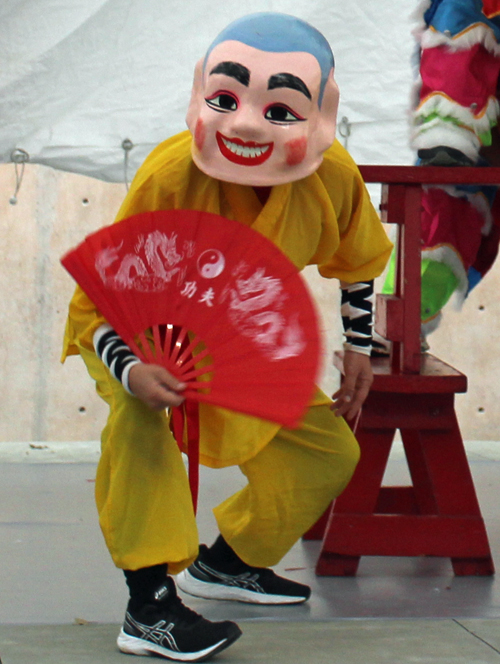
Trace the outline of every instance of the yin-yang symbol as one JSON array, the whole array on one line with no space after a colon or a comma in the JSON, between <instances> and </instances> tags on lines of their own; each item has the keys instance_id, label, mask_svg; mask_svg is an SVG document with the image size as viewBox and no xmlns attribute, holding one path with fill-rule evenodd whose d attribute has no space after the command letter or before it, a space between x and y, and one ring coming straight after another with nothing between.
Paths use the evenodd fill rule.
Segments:
<instances>
[{"instance_id":1,"label":"yin-yang symbol","mask_svg":"<svg viewBox=\"0 0 500 664\"><path fill-rule=\"evenodd\" d=\"M197 265L199 273L203 278L212 279L220 275L223 271L225 267L225 259L222 253L216 249L210 249L203 252L198 258Z\"/></svg>"}]
</instances>

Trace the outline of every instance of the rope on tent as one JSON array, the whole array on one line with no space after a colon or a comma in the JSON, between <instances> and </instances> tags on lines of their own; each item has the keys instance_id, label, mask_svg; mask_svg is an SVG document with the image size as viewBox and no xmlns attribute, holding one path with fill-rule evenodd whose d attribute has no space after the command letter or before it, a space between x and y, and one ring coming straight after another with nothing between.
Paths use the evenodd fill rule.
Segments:
<instances>
[{"instance_id":1,"label":"rope on tent","mask_svg":"<svg viewBox=\"0 0 500 664\"><path fill-rule=\"evenodd\" d=\"M21 186L24 173L25 165L29 160L29 155L24 149L17 148L12 151L10 156L11 160L14 164L15 169L16 183L14 195L8 200L11 205L16 205L18 201L17 196Z\"/></svg>"},{"instance_id":2,"label":"rope on tent","mask_svg":"<svg viewBox=\"0 0 500 664\"><path fill-rule=\"evenodd\" d=\"M129 159L129 155L130 151L135 147L131 140L127 138L123 140L121 146L124 151L124 181L127 192L129 189L128 173Z\"/></svg>"}]
</instances>

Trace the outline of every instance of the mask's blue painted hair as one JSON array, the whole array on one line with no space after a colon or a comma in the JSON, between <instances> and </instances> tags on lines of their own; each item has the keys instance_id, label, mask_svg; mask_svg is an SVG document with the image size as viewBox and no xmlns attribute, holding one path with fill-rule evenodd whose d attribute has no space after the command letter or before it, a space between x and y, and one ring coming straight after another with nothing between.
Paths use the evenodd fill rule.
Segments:
<instances>
[{"instance_id":1,"label":"mask's blue painted hair","mask_svg":"<svg viewBox=\"0 0 500 664\"><path fill-rule=\"evenodd\" d=\"M331 70L334 66L334 57L328 41L318 30L303 20L286 14L270 12L263 12L245 16L233 22L220 33L209 47L205 59L205 64L211 52L217 45L225 41L234 40L263 51L280 53L285 52L307 52L314 56L320 65L321 73L321 84L318 104L321 106L325 85Z\"/></svg>"}]
</instances>

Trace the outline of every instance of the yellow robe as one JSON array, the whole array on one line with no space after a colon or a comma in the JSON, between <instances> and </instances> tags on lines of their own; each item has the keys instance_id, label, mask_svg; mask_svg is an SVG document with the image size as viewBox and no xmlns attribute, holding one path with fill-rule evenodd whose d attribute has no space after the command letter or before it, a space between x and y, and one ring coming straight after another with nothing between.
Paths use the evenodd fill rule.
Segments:
<instances>
[{"instance_id":1,"label":"yellow robe","mask_svg":"<svg viewBox=\"0 0 500 664\"><path fill-rule=\"evenodd\" d=\"M322 275L352 283L375 278L383 271L390 254L392 246L371 203L358 169L348 154L337 141L325 153L323 163L317 171L308 177L298 181L273 187L268 201L263 207L252 188L216 180L202 173L191 160L191 134L186 131L163 142L151 153L139 170L117 216L117 222L132 215L151 210L194 209L214 213L250 226L268 238L284 252L300 271L308 264L316 264ZM200 404L200 461L211 467L220 467L242 463L255 456L276 434L281 425L205 404ZM93 351L92 335L105 320L81 289L77 289L71 302L66 330L63 357L79 353L81 349ZM329 399L319 389L312 405L329 403Z\"/></svg>"}]
</instances>

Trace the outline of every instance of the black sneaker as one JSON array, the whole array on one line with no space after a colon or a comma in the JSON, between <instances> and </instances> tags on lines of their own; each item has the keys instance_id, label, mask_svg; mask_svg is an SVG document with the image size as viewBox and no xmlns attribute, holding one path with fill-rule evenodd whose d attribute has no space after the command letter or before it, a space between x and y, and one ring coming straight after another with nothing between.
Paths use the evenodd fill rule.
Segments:
<instances>
[{"instance_id":1,"label":"black sneaker","mask_svg":"<svg viewBox=\"0 0 500 664\"><path fill-rule=\"evenodd\" d=\"M233 600L250 603L261 604L292 604L306 602L309 598L312 590L307 586L281 577L274 573L271 569L254 567L247 565L241 561L237 570L232 573L215 569L210 558L210 551L206 545L201 545L198 558L190 567L179 574L176 578L178 587L185 592L194 596L209 599Z\"/></svg>"},{"instance_id":2,"label":"black sneaker","mask_svg":"<svg viewBox=\"0 0 500 664\"><path fill-rule=\"evenodd\" d=\"M235 623L229 621L211 622L185 606L177 595L173 578L167 577L166 584L159 589L152 600L136 611L127 610L125 621L118 638L117 643L119 650L127 654L161 656L170 660L185 662L199 662L207 659L226 648L240 637L241 631Z\"/></svg>"}]
</instances>

